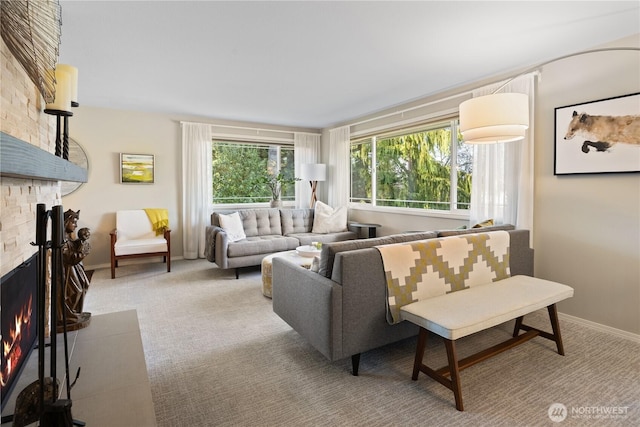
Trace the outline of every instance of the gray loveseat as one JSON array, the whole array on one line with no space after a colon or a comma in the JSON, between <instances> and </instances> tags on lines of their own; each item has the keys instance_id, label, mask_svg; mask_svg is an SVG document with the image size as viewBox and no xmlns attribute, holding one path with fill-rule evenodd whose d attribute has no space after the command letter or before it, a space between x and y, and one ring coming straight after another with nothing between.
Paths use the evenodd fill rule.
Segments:
<instances>
[{"instance_id":1,"label":"gray loveseat","mask_svg":"<svg viewBox=\"0 0 640 427\"><path fill-rule=\"evenodd\" d=\"M406 321L392 326L386 321L386 285L381 256L373 246L477 232L483 232L504 229L510 233L510 265L511 275L523 274L533 276L533 250L529 246L529 230L515 230L513 226L495 226L476 229L409 233L370 239L334 243L323 245L321 254L319 271L315 272L300 267L285 257L273 259L273 310L316 349L331 361L339 360L351 356L354 376L358 374L360 353L413 336L418 334L418 327Z\"/></svg>"},{"instance_id":2,"label":"gray loveseat","mask_svg":"<svg viewBox=\"0 0 640 427\"><path fill-rule=\"evenodd\" d=\"M206 243L205 254L208 260L224 269L235 268L237 279L239 275L239 268L260 265L263 258L274 253L296 249L299 246L308 245L312 242L318 242L325 243L356 239L358 234L351 231L347 231L323 234L312 233L314 217L314 210L309 208L296 209L259 208L239 210L222 210L211 213L211 226L206 226ZM247 238L234 242L230 242L227 233L220 227L219 214L230 214L238 211Z\"/></svg>"}]
</instances>

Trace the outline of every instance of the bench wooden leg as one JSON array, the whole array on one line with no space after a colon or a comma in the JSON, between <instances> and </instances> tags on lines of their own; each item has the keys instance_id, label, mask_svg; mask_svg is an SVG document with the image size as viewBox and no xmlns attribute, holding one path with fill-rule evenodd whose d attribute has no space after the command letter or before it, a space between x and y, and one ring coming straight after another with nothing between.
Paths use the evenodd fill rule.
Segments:
<instances>
[{"instance_id":1,"label":"bench wooden leg","mask_svg":"<svg viewBox=\"0 0 640 427\"><path fill-rule=\"evenodd\" d=\"M463 411L463 404L461 390L459 371L458 362L456 351L455 342L449 339L443 338L445 344L447 355L451 379L450 387L454 394L456 406L456 410Z\"/></svg>"},{"instance_id":2,"label":"bench wooden leg","mask_svg":"<svg viewBox=\"0 0 640 427\"><path fill-rule=\"evenodd\" d=\"M417 380L420 372L423 372L431 378L439 382L446 387L453 391L456 404L456 409L463 412L463 405L460 381L459 369L459 365L454 341L449 339L443 338L447 354L448 363L447 367L441 369L436 371L422 363L426 346L428 332L425 328L420 327L413 369L412 380Z\"/></svg>"},{"instance_id":3,"label":"bench wooden leg","mask_svg":"<svg viewBox=\"0 0 640 427\"><path fill-rule=\"evenodd\" d=\"M456 404L456 409L463 412L463 404L460 380L460 371L532 339L540 334L539 330L531 328L526 333L513 337L508 340L476 353L458 361L454 341L443 337L444 342L447 353L448 363L447 365L435 370L422 363L426 344L426 336L429 332L423 328L420 328L412 378L415 381L418 377L418 373L422 372L443 385L453 391ZM530 327L522 325L523 330Z\"/></svg>"},{"instance_id":4,"label":"bench wooden leg","mask_svg":"<svg viewBox=\"0 0 640 427\"><path fill-rule=\"evenodd\" d=\"M513 337L519 336L518 335L522 325L524 316L521 316L516 319L513 333Z\"/></svg>"},{"instance_id":5,"label":"bench wooden leg","mask_svg":"<svg viewBox=\"0 0 640 427\"><path fill-rule=\"evenodd\" d=\"M463 411L463 404L460 380L460 371L532 339L538 335L556 342L559 355L564 355L564 351L558 319L556 305L552 304L547 307L553 332L553 334L534 328L523 323L523 316L517 318L515 324L512 338L469 356L461 360L457 359L455 341L443 337L448 359L448 365L436 370L425 365L423 361L428 331L420 326L412 376L412 380L417 380L419 373L422 372L443 385L453 391L457 410ZM520 330L527 331L519 335Z\"/></svg>"},{"instance_id":6,"label":"bench wooden leg","mask_svg":"<svg viewBox=\"0 0 640 427\"><path fill-rule=\"evenodd\" d=\"M516 319L513 336L517 337L520 330L531 331L537 331L540 336L553 341L556 343L558 354L565 355L563 345L558 318L556 305L554 304L547 307L553 333L550 333L530 326L523 323L523 316Z\"/></svg>"},{"instance_id":7,"label":"bench wooden leg","mask_svg":"<svg viewBox=\"0 0 640 427\"><path fill-rule=\"evenodd\" d=\"M560 330L558 319L556 304L553 304L547 307L553 332L554 340L556 342L557 350L560 355L565 355Z\"/></svg>"},{"instance_id":8,"label":"bench wooden leg","mask_svg":"<svg viewBox=\"0 0 640 427\"><path fill-rule=\"evenodd\" d=\"M417 346L416 351L412 376L412 380L417 380L420 371L426 346L426 342L428 334L427 330L423 328L420 328L419 333Z\"/></svg>"}]
</instances>

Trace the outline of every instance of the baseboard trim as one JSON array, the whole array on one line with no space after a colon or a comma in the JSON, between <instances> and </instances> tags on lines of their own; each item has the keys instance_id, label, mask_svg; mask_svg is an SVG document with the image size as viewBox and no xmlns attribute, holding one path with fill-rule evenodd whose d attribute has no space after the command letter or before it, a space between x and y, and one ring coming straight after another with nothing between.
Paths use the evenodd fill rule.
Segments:
<instances>
[{"instance_id":1,"label":"baseboard trim","mask_svg":"<svg viewBox=\"0 0 640 427\"><path fill-rule=\"evenodd\" d=\"M562 313L558 313L559 317L564 320L602 332L608 333L613 335L639 343L640 343L640 335L601 324L566 314Z\"/></svg>"}]
</instances>

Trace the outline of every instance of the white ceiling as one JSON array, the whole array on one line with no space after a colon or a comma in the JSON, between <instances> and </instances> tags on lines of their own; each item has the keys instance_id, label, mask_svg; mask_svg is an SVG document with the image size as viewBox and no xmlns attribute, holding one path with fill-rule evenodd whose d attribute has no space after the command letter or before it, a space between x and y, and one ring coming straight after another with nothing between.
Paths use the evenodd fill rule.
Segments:
<instances>
[{"instance_id":1,"label":"white ceiling","mask_svg":"<svg viewBox=\"0 0 640 427\"><path fill-rule=\"evenodd\" d=\"M443 1L312 2L180 1L62 1L61 62L79 67L79 101L81 105L315 128L325 127L441 91L634 34L640 33L640 2L588 1L471 2Z\"/></svg>"}]
</instances>

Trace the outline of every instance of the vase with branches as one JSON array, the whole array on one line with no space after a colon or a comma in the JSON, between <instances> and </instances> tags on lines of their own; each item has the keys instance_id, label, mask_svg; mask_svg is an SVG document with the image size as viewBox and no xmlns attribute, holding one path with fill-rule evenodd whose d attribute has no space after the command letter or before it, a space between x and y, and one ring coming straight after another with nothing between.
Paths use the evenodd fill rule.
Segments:
<instances>
[{"instance_id":1,"label":"vase with branches","mask_svg":"<svg viewBox=\"0 0 640 427\"><path fill-rule=\"evenodd\" d=\"M300 178L286 176L282 170L276 174L267 171L258 181L258 184L265 185L270 189L272 197L271 202L271 206L281 206L281 194L287 186L300 180Z\"/></svg>"}]
</instances>

